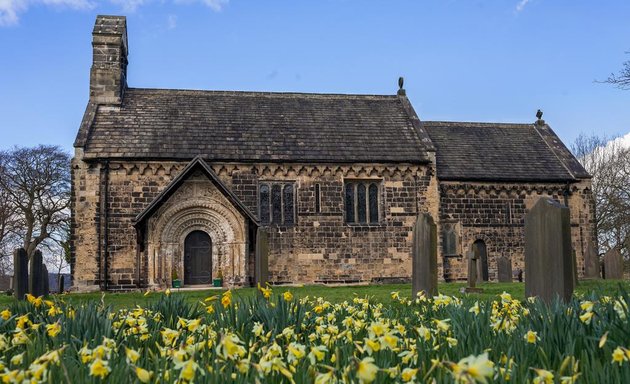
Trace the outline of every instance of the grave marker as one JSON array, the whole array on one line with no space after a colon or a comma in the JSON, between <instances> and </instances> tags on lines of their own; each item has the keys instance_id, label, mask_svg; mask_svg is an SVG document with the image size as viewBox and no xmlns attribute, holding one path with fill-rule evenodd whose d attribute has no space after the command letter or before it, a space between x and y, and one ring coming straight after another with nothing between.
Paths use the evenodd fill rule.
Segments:
<instances>
[{"instance_id":1,"label":"grave marker","mask_svg":"<svg viewBox=\"0 0 630 384\"><path fill-rule=\"evenodd\" d=\"M570 300L574 287L574 265L571 245L570 218L569 208L549 198L541 198L525 217L525 292L527 297L537 296L549 304L557 296L566 301Z\"/></svg>"},{"instance_id":2,"label":"grave marker","mask_svg":"<svg viewBox=\"0 0 630 384\"><path fill-rule=\"evenodd\" d=\"M427 213L423 213L418 216L413 228L412 247L411 251L412 267L412 297L415 298L418 292L424 291L427 296L437 296L437 227L431 215Z\"/></svg>"}]
</instances>

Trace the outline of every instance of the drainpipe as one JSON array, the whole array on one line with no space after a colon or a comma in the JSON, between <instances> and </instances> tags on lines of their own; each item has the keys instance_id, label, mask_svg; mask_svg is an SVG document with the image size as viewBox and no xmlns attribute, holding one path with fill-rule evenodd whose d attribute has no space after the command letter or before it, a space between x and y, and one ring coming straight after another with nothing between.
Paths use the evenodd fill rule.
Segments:
<instances>
[{"instance_id":1,"label":"drainpipe","mask_svg":"<svg viewBox=\"0 0 630 384\"><path fill-rule=\"evenodd\" d=\"M109 161L105 161L103 171L104 169L103 184L103 208L102 223L104 229L103 242L103 258L104 262L103 267L104 282L103 286L105 291L109 290L108 289L108 258L109 254L108 243L109 221Z\"/></svg>"}]
</instances>

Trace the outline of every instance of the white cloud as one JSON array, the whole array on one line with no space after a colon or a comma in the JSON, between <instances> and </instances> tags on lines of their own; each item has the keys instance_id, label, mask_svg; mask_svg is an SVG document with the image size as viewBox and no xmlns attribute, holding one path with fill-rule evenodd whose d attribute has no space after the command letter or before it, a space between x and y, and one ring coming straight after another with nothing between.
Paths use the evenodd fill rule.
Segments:
<instances>
[{"instance_id":1,"label":"white cloud","mask_svg":"<svg viewBox=\"0 0 630 384\"><path fill-rule=\"evenodd\" d=\"M80 10L91 9L97 7L97 0L0 0L0 27L5 26L9 26L18 24L20 15L27 11L29 7L39 5L44 5L52 7L63 7ZM168 0L173 3L178 4L182 4L201 3L216 12L221 11L229 2L229 0ZM120 6L124 12L133 12L140 7L149 4L155 0L107 0L111 3ZM169 15L168 25L170 29L175 28L177 20L175 16L172 20ZM167 0L161 0L162 2L166 2Z\"/></svg>"},{"instance_id":2,"label":"white cloud","mask_svg":"<svg viewBox=\"0 0 630 384\"><path fill-rule=\"evenodd\" d=\"M111 3L121 6L122 10L125 12L133 12L137 10L137 8L149 2L146 0L110 0Z\"/></svg>"},{"instance_id":3,"label":"white cloud","mask_svg":"<svg viewBox=\"0 0 630 384\"><path fill-rule=\"evenodd\" d=\"M629 133L624 136L622 136L610 141L607 145L607 147L611 146L618 145L625 148L630 148L630 133Z\"/></svg>"},{"instance_id":4,"label":"white cloud","mask_svg":"<svg viewBox=\"0 0 630 384\"><path fill-rule=\"evenodd\" d=\"M167 21L167 28L170 30L175 29L177 26L177 16L175 15L169 15Z\"/></svg>"},{"instance_id":5,"label":"white cloud","mask_svg":"<svg viewBox=\"0 0 630 384\"><path fill-rule=\"evenodd\" d=\"M174 0L175 3L180 4L188 4L192 3L199 2L207 6L213 10L217 12L221 11L225 5L229 4L229 0Z\"/></svg>"},{"instance_id":6,"label":"white cloud","mask_svg":"<svg viewBox=\"0 0 630 384\"><path fill-rule=\"evenodd\" d=\"M5 26L16 25L19 21L19 15L24 12L32 5L42 4L55 7L65 7L73 9L92 9L96 4L89 0L0 0L0 26Z\"/></svg>"},{"instance_id":7,"label":"white cloud","mask_svg":"<svg viewBox=\"0 0 630 384\"><path fill-rule=\"evenodd\" d=\"M525 7L531 0L520 0L518 4L516 6L516 12L521 12Z\"/></svg>"}]
</instances>

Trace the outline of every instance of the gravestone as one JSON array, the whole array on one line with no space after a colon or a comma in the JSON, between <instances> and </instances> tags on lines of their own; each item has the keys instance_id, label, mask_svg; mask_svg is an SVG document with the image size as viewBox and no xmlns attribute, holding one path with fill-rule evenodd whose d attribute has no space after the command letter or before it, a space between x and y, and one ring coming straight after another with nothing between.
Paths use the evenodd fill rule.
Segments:
<instances>
[{"instance_id":1,"label":"gravestone","mask_svg":"<svg viewBox=\"0 0 630 384\"><path fill-rule=\"evenodd\" d=\"M512 282L512 270L511 259L505 257L501 257L497 260L498 282Z\"/></svg>"},{"instance_id":2,"label":"gravestone","mask_svg":"<svg viewBox=\"0 0 630 384\"><path fill-rule=\"evenodd\" d=\"M58 280L58 293L61 294L64 292L65 284L65 276L63 275L61 275Z\"/></svg>"},{"instance_id":3,"label":"gravestone","mask_svg":"<svg viewBox=\"0 0 630 384\"><path fill-rule=\"evenodd\" d=\"M255 283L260 285L264 288L268 281L268 265L269 251L268 234L266 230L259 227L256 232L255 271Z\"/></svg>"},{"instance_id":4,"label":"gravestone","mask_svg":"<svg viewBox=\"0 0 630 384\"><path fill-rule=\"evenodd\" d=\"M48 296L50 292L49 288L49 276L46 264L42 264L42 289L41 294L45 296Z\"/></svg>"},{"instance_id":5,"label":"gravestone","mask_svg":"<svg viewBox=\"0 0 630 384\"><path fill-rule=\"evenodd\" d=\"M478 270L478 265L480 261L474 251L469 251L471 252L467 252L468 266L468 286L463 289L463 292L468 293L479 293L483 291L481 288L477 288L476 284L479 279Z\"/></svg>"},{"instance_id":6,"label":"gravestone","mask_svg":"<svg viewBox=\"0 0 630 384\"><path fill-rule=\"evenodd\" d=\"M30 294L36 297L43 296L43 290L44 278L42 274L43 270L42 266L43 264L42 252L37 249L31 258L30 263L30 273L28 281L29 289Z\"/></svg>"},{"instance_id":7,"label":"gravestone","mask_svg":"<svg viewBox=\"0 0 630 384\"><path fill-rule=\"evenodd\" d=\"M605 279L623 279L623 260L622 256L620 252L617 248L614 248L605 253L604 260L604 265Z\"/></svg>"},{"instance_id":8,"label":"gravestone","mask_svg":"<svg viewBox=\"0 0 630 384\"><path fill-rule=\"evenodd\" d=\"M413 235L412 240L411 254L412 264L412 297L415 298L418 292L423 291L427 296L437 296L437 227L433 219L429 213L422 213L417 218L412 231Z\"/></svg>"},{"instance_id":9,"label":"gravestone","mask_svg":"<svg viewBox=\"0 0 630 384\"><path fill-rule=\"evenodd\" d=\"M525 217L525 292L527 297L537 296L549 304L557 296L566 301L570 300L574 287L574 265L571 245L570 218L569 208L549 198L541 198Z\"/></svg>"},{"instance_id":10,"label":"gravestone","mask_svg":"<svg viewBox=\"0 0 630 384\"><path fill-rule=\"evenodd\" d=\"M573 278L574 288L578 286L579 282L578 277L577 256L575 249L572 249L571 256L572 254L572 264Z\"/></svg>"},{"instance_id":11,"label":"gravestone","mask_svg":"<svg viewBox=\"0 0 630 384\"><path fill-rule=\"evenodd\" d=\"M23 248L19 248L14 251L14 267L13 286L15 298L19 300L23 300L27 292L28 294L28 257L26 252Z\"/></svg>"},{"instance_id":12,"label":"gravestone","mask_svg":"<svg viewBox=\"0 0 630 384\"><path fill-rule=\"evenodd\" d=\"M599 257L597 252L593 244L589 241L586 246L584 258L585 265L584 276L586 278L592 279L596 279L600 278L600 266Z\"/></svg>"}]
</instances>

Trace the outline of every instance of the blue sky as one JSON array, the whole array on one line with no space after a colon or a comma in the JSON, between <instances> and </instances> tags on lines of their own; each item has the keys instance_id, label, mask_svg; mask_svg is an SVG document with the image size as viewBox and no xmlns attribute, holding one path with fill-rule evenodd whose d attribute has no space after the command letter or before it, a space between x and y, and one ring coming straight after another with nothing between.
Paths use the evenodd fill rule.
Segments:
<instances>
[{"instance_id":1,"label":"blue sky","mask_svg":"<svg viewBox=\"0 0 630 384\"><path fill-rule=\"evenodd\" d=\"M386 94L396 93L398 76L404 76L408 95L421 119L504 122L532 122L539 107L545 112L544 118L568 144L581 132L623 136L630 131L630 92L593 82L621 69L623 61L630 59L630 1L505 0L501 1L396 1L321 0L313 1L205 0L0 0L0 150L16 145L57 144L70 151L88 98L91 57L91 31L96 14L127 15L130 52L128 82L131 87Z\"/></svg>"}]
</instances>

